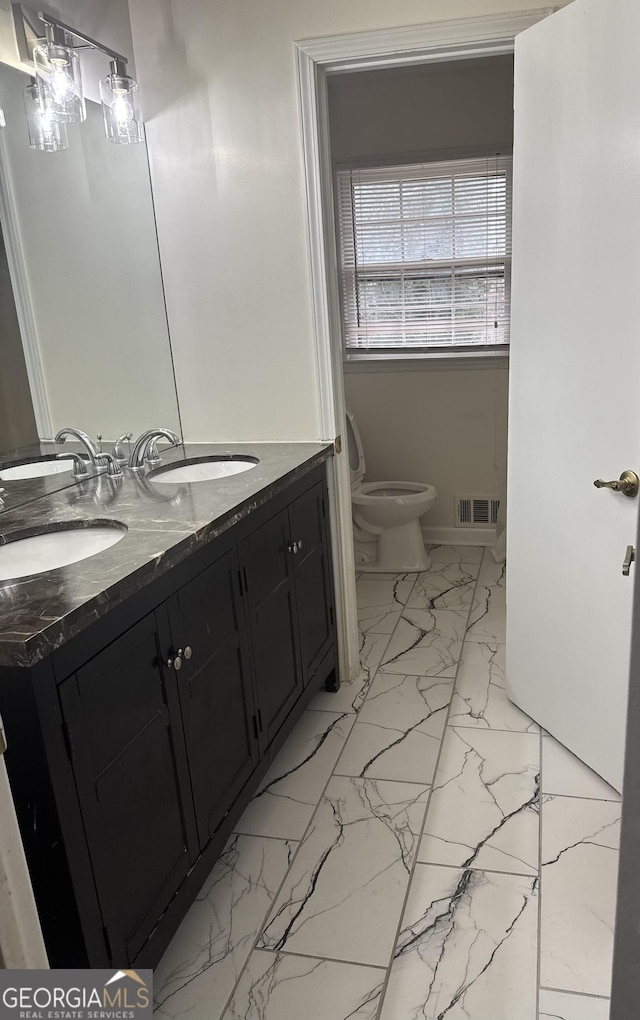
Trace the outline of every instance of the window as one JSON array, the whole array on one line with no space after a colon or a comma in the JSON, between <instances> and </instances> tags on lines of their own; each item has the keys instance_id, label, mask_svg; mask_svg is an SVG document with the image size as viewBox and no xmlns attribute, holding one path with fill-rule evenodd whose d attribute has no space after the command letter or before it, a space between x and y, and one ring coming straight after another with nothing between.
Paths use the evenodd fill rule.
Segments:
<instances>
[{"instance_id":1,"label":"window","mask_svg":"<svg viewBox=\"0 0 640 1020\"><path fill-rule=\"evenodd\" d=\"M508 349L511 234L511 158L498 156L424 164L337 171L338 216L345 354L347 359L379 355L411 355L494 350L497 346Z\"/></svg>"}]
</instances>

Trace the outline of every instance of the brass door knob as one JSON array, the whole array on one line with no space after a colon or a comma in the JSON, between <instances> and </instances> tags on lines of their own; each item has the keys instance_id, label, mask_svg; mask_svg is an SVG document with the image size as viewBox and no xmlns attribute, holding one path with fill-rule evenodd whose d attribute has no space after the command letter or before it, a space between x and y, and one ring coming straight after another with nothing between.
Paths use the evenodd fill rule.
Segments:
<instances>
[{"instance_id":1,"label":"brass door knob","mask_svg":"<svg viewBox=\"0 0 640 1020\"><path fill-rule=\"evenodd\" d=\"M597 488L609 488L632 498L637 496L639 490L640 480L637 474L633 471L629 470L624 470L618 481L605 481L601 479L596 479L593 484Z\"/></svg>"}]
</instances>

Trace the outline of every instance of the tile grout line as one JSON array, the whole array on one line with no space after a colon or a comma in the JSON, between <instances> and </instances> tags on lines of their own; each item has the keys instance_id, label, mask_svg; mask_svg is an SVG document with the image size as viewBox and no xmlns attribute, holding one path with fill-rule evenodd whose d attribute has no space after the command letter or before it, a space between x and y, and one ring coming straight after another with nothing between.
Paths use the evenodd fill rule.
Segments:
<instances>
[{"instance_id":1,"label":"tile grout line","mask_svg":"<svg viewBox=\"0 0 640 1020\"><path fill-rule=\"evenodd\" d=\"M537 872L529 872L529 873L513 871L501 871L497 868L475 867L468 865L464 867L460 865L428 861L417 861L417 863L430 867L444 868L452 870L467 870L482 873L511 876L530 879L537 877Z\"/></svg>"},{"instance_id":2,"label":"tile grout line","mask_svg":"<svg viewBox=\"0 0 640 1020\"><path fill-rule=\"evenodd\" d=\"M297 844L289 865L286 870L274 896L269 905L257 929L256 935L245 961L238 974L237 978L220 1014L217 1020L221 1020L228 1009L245 971L249 960L254 952L258 950L257 944L274 905L294 864L300 848L304 842L325 796L326 790L334 775L333 769L324 786L308 823ZM370 677L366 695L355 714L356 720L359 712L367 698L380 665L378 662ZM401 617L401 613L391 633L382 653L383 658ZM419 575L416 572L415 579L407 597L407 602L412 594ZM270 952L275 960L279 953L264 948L263 952ZM336 764L342 753L342 749L336 760ZM322 959L320 956L314 959Z\"/></svg>"},{"instance_id":3,"label":"tile grout line","mask_svg":"<svg viewBox=\"0 0 640 1020\"><path fill-rule=\"evenodd\" d=\"M537 736L537 733L530 729L510 729L499 726L471 726L467 723L466 727L463 722L451 722L450 719L446 726L451 726L452 729L473 729L475 733L524 733L529 736ZM598 798L591 798L591 800L598 800Z\"/></svg>"},{"instance_id":4,"label":"tile grout line","mask_svg":"<svg viewBox=\"0 0 640 1020\"><path fill-rule=\"evenodd\" d=\"M621 806L622 802L621 798L616 799L610 798L587 797L573 794L560 794L547 791L541 789L541 797L551 797L555 799L580 800L603 804L605 803L616 804Z\"/></svg>"},{"instance_id":5,"label":"tile grout line","mask_svg":"<svg viewBox=\"0 0 640 1020\"><path fill-rule=\"evenodd\" d=\"M271 954L271 956L280 955L307 960L314 960L323 961L340 964L347 966L363 967L380 972L385 970L384 966L352 960L347 960L324 956L320 956L309 953L295 952L288 950L279 950L277 955L270 950L261 947L257 947L254 952Z\"/></svg>"},{"instance_id":6,"label":"tile grout line","mask_svg":"<svg viewBox=\"0 0 640 1020\"><path fill-rule=\"evenodd\" d=\"M606 1002L610 1002L610 996L603 996L591 993L569 989L541 985L541 990L550 991L573 996L594 999L598 1001Z\"/></svg>"},{"instance_id":7,"label":"tile grout line","mask_svg":"<svg viewBox=\"0 0 640 1020\"><path fill-rule=\"evenodd\" d=\"M434 769L420 832L417 836L416 850L405 893L390 957L380 995L380 1003L373 1020L381 1020L384 1003L388 989L397 943L402 930L403 921L418 861L419 848L424 831L444 743L459 670L463 655L466 638L466 629L468 628L479 577L484 563L485 550L483 550L479 565L478 573L475 579L465 626L465 635L460 647L458 660L453 680L450 699Z\"/></svg>"}]
</instances>

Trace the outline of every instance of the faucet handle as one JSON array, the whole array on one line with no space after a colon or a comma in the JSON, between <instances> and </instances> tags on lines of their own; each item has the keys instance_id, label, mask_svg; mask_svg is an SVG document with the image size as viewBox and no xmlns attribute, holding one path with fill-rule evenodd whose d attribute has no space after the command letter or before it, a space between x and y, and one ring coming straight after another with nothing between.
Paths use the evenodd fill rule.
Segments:
<instances>
[{"instance_id":1,"label":"faucet handle","mask_svg":"<svg viewBox=\"0 0 640 1020\"><path fill-rule=\"evenodd\" d=\"M148 466L153 468L162 462L159 453L156 440L150 440L147 445L144 459Z\"/></svg>"},{"instance_id":2,"label":"faucet handle","mask_svg":"<svg viewBox=\"0 0 640 1020\"><path fill-rule=\"evenodd\" d=\"M60 453L56 455L56 460L73 459L73 475L76 479L84 477L87 475L87 469L86 464L82 457L78 454L69 452L71 453Z\"/></svg>"},{"instance_id":3,"label":"faucet handle","mask_svg":"<svg viewBox=\"0 0 640 1020\"><path fill-rule=\"evenodd\" d=\"M125 443L130 443L132 436L132 432L129 432L119 437L116 441L113 448L112 455L115 459L121 465L125 464L128 460L128 456L124 453L123 444Z\"/></svg>"},{"instance_id":4,"label":"faucet handle","mask_svg":"<svg viewBox=\"0 0 640 1020\"><path fill-rule=\"evenodd\" d=\"M117 459L111 454L104 452L98 454L96 458L101 469L107 468L107 477L111 479L119 479L123 477L121 466Z\"/></svg>"}]
</instances>

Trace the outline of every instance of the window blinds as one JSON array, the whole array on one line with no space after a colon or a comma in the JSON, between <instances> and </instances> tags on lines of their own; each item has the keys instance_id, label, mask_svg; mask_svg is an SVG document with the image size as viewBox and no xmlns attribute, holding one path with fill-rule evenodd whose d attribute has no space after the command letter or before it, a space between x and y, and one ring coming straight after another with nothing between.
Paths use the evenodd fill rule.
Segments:
<instances>
[{"instance_id":1,"label":"window blinds","mask_svg":"<svg viewBox=\"0 0 640 1020\"><path fill-rule=\"evenodd\" d=\"M416 353L472 347L476 349L509 344L509 294L511 242L511 158L501 156L375 169L337 171L338 220L344 336L347 357L404 350Z\"/></svg>"}]
</instances>

